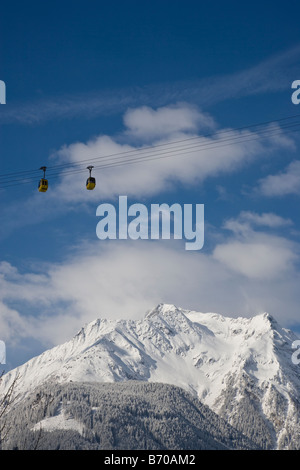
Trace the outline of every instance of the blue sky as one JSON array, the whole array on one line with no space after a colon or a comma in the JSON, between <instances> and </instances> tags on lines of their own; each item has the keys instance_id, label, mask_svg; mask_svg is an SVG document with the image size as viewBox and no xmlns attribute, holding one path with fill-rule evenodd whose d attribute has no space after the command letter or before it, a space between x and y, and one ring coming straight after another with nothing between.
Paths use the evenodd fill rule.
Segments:
<instances>
[{"instance_id":1,"label":"blue sky","mask_svg":"<svg viewBox=\"0 0 300 470\"><path fill-rule=\"evenodd\" d=\"M0 266L0 338L7 344L7 368L15 367L48 348L71 338L83 324L98 317L142 319L146 311L160 302L173 303L184 308L216 312L233 316L251 316L268 310L282 325L299 330L299 211L300 179L299 143L298 107L291 102L292 82L300 78L299 5L295 2L253 2L246 6L240 2L160 1L110 1L10 2L1 8L0 27L0 79L6 82L6 105L0 106L0 179L1 189ZM123 193L133 203L205 204L205 244L200 252L186 252L183 242L171 240L99 240L96 235L96 209L103 201L115 204ZM97 186L91 193L85 190L86 172L49 176L49 191L43 195L37 192L40 167L67 164L70 169L79 162L146 147L177 148L173 143L205 136L207 147L157 160L96 170ZM37 177L28 184L19 184L17 173L24 170ZM11 186L2 186L12 172Z\"/></svg>"}]
</instances>

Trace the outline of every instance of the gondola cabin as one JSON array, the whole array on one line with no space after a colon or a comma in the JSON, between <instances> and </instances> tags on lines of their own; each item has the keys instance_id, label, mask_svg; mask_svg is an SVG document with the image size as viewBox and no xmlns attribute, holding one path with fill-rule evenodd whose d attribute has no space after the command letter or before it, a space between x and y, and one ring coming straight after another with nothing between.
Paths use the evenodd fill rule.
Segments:
<instances>
[{"instance_id":1,"label":"gondola cabin","mask_svg":"<svg viewBox=\"0 0 300 470\"><path fill-rule=\"evenodd\" d=\"M39 169L43 170L43 178L41 178L39 182L38 187L39 192L46 192L48 188L48 181L45 177L46 168L48 168L44 166Z\"/></svg>"},{"instance_id":2,"label":"gondola cabin","mask_svg":"<svg viewBox=\"0 0 300 470\"><path fill-rule=\"evenodd\" d=\"M48 188L48 180L43 178L39 181L39 183L38 188L39 192L46 192Z\"/></svg>"},{"instance_id":3,"label":"gondola cabin","mask_svg":"<svg viewBox=\"0 0 300 470\"><path fill-rule=\"evenodd\" d=\"M89 177L86 182L86 189L91 190L93 190L94 189L96 185L96 181L94 177Z\"/></svg>"},{"instance_id":4,"label":"gondola cabin","mask_svg":"<svg viewBox=\"0 0 300 470\"><path fill-rule=\"evenodd\" d=\"M91 176L91 172L94 167L90 165L86 168L89 170L89 177L87 178L86 185L86 189L88 190L92 190L94 189L96 185L96 181L94 177Z\"/></svg>"}]
</instances>

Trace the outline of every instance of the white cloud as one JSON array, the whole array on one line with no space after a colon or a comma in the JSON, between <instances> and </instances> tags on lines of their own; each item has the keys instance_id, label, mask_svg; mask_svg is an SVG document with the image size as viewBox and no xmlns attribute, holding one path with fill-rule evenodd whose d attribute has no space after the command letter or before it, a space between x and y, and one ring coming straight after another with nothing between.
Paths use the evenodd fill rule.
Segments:
<instances>
[{"instance_id":1,"label":"white cloud","mask_svg":"<svg viewBox=\"0 0 300 470\"><path fill-rule=\"evenodd\" d=\"M279 227L288 226L293 224L292 220L280 216L274 213L265 213L259 214L254 212L246 211L242 211L239 216L239 219L243 220L257 226L262 226L274 228Z\"/></svg>"},{"instance_id":2,"label":"white cloud","mask_svg":"<svg viewBox=\"0 0 300 470\"><path fill-rule=\"evenodd\" d=\"M224 223L224 228L230 230L236 234L242 234L245 236L250 233L250 237L252 235L254 227L261 227L274 228L287 227L293 225L292 219L288 219L271 212L259 214L255 212L247 211L242 211L237 218L229 219Z\"/></svg>"},{"instance_id":3,"label":"white cloud","mask_svg":"<svg viewBox=\"0 0 300 470\"><path fill-rule=\"evenodd\" d=\"M259 184L257 190L262 195L270 197L273 196L284 196L292 194L296 195L300 194L300 160L295 160L288 165L285 170L279 173L273 175L269 175L259 181Z\"/></svg>"},{"instance_id":4,"label":"white cloud","mask_svg":"<svg viewBox=\"0 0 300 470\"><path fill-rule=\"evenodd\" d=\"M37 270L23 274L6 262L0 266L0 325L4 340L13 338L15 342L30 338L43 342L46 347L66 341L86 323L96 318L142 318L147 310L162 302L173 303L184 308L206 311L213 311L232 316L242 315L247 316L263 311L269 311L285 324L289 321L299 319L299 273L295 268L294 263L297 257L289 241L279 237L254 233L253 238L233 238L217 245L212 254L203 252L191 253L184 250L184 243L177 241L101 241L79 248L61 263L47 265L41 275ZM10 306L12 301L15 307Z\"/></svg>"},{"instance_id":5,"label":"white cloud","mask_svg":"<svg viewBox=\"0 0 300 470\"><path fill-rule=\"evenodd\" d=\"M21 274L12 266L3 264L0 279L1 301L7 305L12 301L22 305L22 311L28 310L32 313L26 315L26 335L34 337L47 343L51 340L55 343L65 341L85 323L98 317L117 318L141 318L146 311L162 301L193 307L199 292L207 292L209 285L222 280L222 270L213 269L215 262L204 255L190 256L184 249L183 244L178 251L178 246L181 242L142 242L129 240L123 243L119 241L103 242L98 241L82 249L78 249L75 254L60 264L52 264L47 267L44 274L33 273ZM11 323L6 325L6 334L16 335L13 316ZM8 315L6 315L1 319L7 324Z\"/></svg>"},{"instance_id":6,"label":"white cloud","mask_svg":"<svg viewBox=\"0 0 300 470\"><path fill-rule=\"evenodd\" d=\"M139 108L129 109L124 116L124 123L127 129L126 134L130 135L134 137L149 140L164 138L168 136L183 132L194 133L202 129L214 130L216 125L213 119L210 115L200 112L196 106L192 106L186 103L178 104L171 106L167 106L156 109L144 106Z\"/></svg>"},{"instance_id":7,"label":"white cloud","mask_svg":"<svg viewBox=\"0 0 300 470\"><path fill-rule=\"evenodd\" d=\"M5 340L9 339L11 344L19 343L21 338L27 337L31 337L32 333L31 329L28 322L24 316L19 312L15 309L11 308L4 302L0 299L0 326L1 340Z\"/></svg>"},{"instance_id":8,"label":"white cloud","mask_svg":"<svg viewBox=\"0 0 300 470\"><path fill-rule=\"evenodd\" d=\"M296 272L295 266L299 258L299 248L297 244L283 237L276 235L255 230L256 227L278 228L292 225L292 221L272 213L267 213L259 214L254 212L242 211L236 219L230 219L225 222L224 228L232 231L233 235L226 241L221 243L214 248L213 253L214 258L232 270L248 278L265 280L282 278Z\"/></svg>"},{"instance_id":9,"label":"white cloud","mask_svg":"<svg viewBox=\"0 0 300 470\"><path fill-rule=\"evenodd\" d=\"M127 136L139 138L143 137L144 148L119 142L120 137L99 136L86 143L76 143L61 148L53 157L58 159L59 163L77 164L83 161L82 169L89 164L95 165L93 173L97 180L96 190L91 194L85 190L85 175L74 173L62 176L61 182L55 189L55 197L61 201L76 202L96 201L98 197L113 198L123 194L134 197L147 197L175 187L179 184L191 186L202 182L206 179L228 173L236 172L259 156L279 148L291 145L291 140L286 138L279 128L276 143L272 137L260 140L256 134L247 130L220 129L209 136L203 137L194 131L205 126L215 126L213 119L208 115L204 115L194 107L181 103L175 106L162 107L155 110L144 107L129 111L125 116L125 123L131 127L124 129L122 140ZM140 163L134 160L141 157L145 158ZM154 148L149 150L149 138ZM116 165L105 169L106 164Z\"/></svg>"},{"instance_id":10,"label":"white cloud","mask_svg":"<svg viewBox=\"0 0 300 470\"><path fill-rule=\"evenodd\" d=\"M293 268L293 264L297 259L291 247L278 243L279 241L270 237L263 240L245 241L246 242L232 241L216 246L213 254L214 258L234 271L248 278L255 279L267 280L280 277L284 275Z\"/></svg>"}]
</instances>

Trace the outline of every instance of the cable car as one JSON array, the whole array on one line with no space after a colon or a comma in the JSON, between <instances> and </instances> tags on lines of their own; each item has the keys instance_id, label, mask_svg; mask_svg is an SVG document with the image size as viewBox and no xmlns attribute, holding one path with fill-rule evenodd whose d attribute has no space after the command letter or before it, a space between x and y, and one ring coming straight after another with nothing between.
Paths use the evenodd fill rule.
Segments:
<instances>
[{"instance_id":1,"label":"cable car","mask_svg":"<svg viewBox=\"0 0 300 470\"><path fill-rule=\"evenodd\" d=\"M46 167L44 166L39 169L43 170L44 174L43 178L41 178L39 182L38 187L39 192L46 192L48 188L48 181L45 177L45 175Z\"/></svg>"},{"instance_id":2,"label":"cable car","mask_svg":"<svg viewBox=\"0 0 300 470\"><path fill-rule=\"evenodd\" d=\"M96 181L94 177L91 176L91 172L93 168L93 166L88 166L87 169L89 170L90 174L86 182L86 189L88 190L92 190L94 189L96 185Z\"/></svg>"}]
</instances>

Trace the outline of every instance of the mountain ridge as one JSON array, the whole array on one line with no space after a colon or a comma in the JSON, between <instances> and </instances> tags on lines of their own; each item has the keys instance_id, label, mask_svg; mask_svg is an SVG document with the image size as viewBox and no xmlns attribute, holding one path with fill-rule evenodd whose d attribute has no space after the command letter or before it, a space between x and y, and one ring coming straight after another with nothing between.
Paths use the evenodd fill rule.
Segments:
<instances>
[{"instance_id":1,"label":"mountain ridge","mask_svg":"<svg viewBox=\"0 0 300 470\"><path fill-rule=\"evenodd\" d=\"M20 375L17 391L23 396L47 382L59 383L78 382L119 382L131 380L168 383L185 389L238 429L245 431L246 426L249 439L255 440L255 435L251 434L248 423L254 419L256 424L252 426L256 433L258 428L263 429L266 437L265 447L287 448L300 446L300 384L297 367L291 361L292 343L297 337L292 331L281 327L274 317L267 312L248 318L241 317L235 318L226 317L216 313L204 313L183 309L170 304L160 304L151 310L140 320L119 320L97 319L84 325L70 341L46 351L3 377L2 389L8 386L16 375Z\"/></svg>"}]
</instances>

